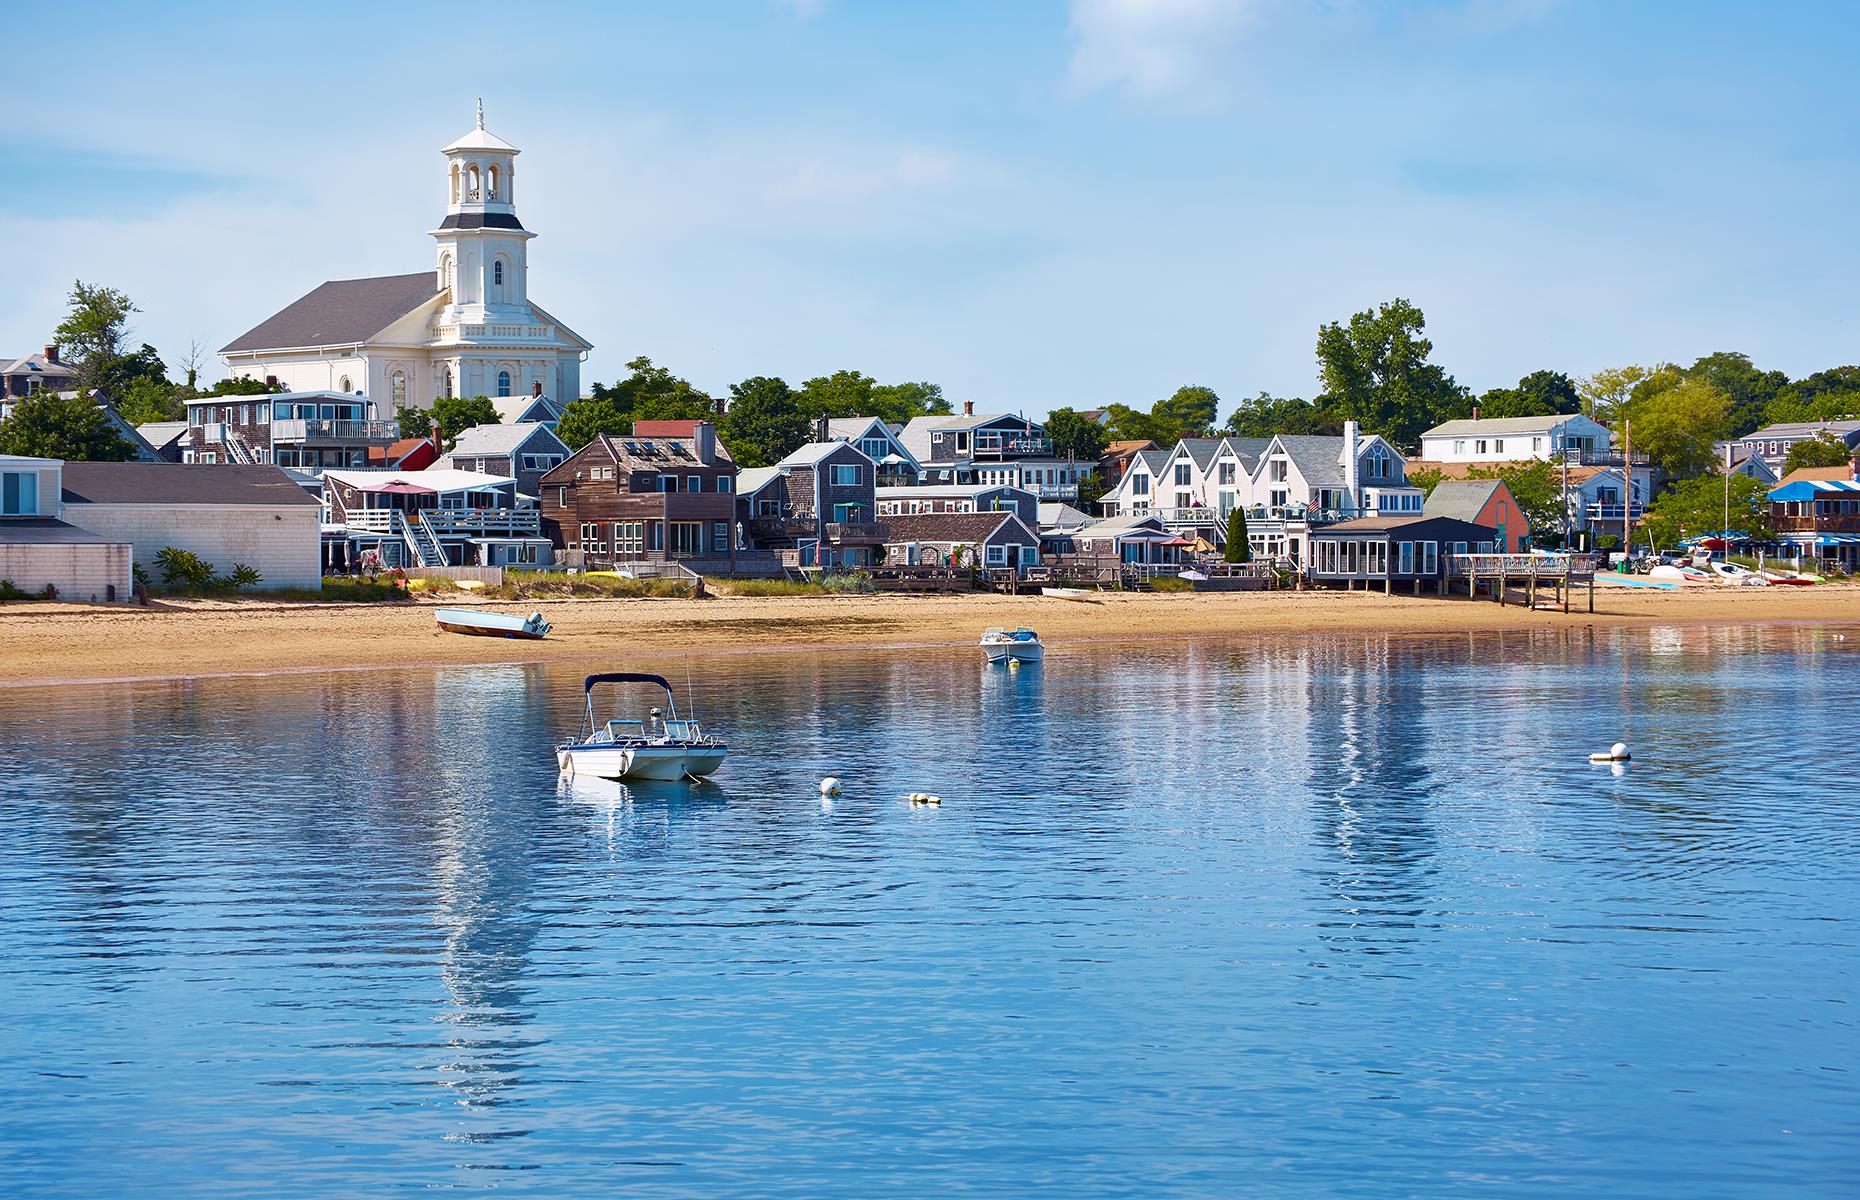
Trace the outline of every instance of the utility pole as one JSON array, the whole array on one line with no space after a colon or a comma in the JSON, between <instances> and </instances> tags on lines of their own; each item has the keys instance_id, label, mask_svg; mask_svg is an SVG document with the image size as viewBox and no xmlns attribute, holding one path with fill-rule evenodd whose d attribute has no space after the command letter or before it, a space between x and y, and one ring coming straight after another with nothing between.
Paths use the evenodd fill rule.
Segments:
<instances>
[{"instance_id":1,"label":"utility pole","mask_svg":"<svg viewBox=\"0 0 1860 1200\"><path fill-rule=\"evenodd\" d=\"M1623 501L1623 536L1624 568L1631 555L1631 522L1632 484L1631 420L1624 418L1623 423L1624 442L1623 467L1624 488Z\"/></svg>"},{"instance_id":2,"label":"utility pole","mask_svg":"<svg viewBox=\"0 0 1860 1200\"><path fill-rule=\"evenodd\" d=\"M1732 473L1732 444L1727 440L1726 450L1724 496L1724 521L1721 531L1721 539L1724 544L1725 561L1729 561L1729 496Z\"/></svg>"}]
</instances>

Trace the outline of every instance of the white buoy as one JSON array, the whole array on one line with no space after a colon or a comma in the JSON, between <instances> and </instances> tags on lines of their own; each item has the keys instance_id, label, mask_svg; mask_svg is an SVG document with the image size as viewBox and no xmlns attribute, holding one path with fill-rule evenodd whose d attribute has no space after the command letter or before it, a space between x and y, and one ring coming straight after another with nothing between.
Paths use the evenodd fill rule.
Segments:
<instances>
[{"instance_id":1,"label":"white buoy","mask_svg":"<svg viewBox=\"0 0 1860 1200\"><path fill-rule=\"evenodd\" d=\"M1618 741L1608 751L1592 753L1588 756L1590 761L1598 763L1611 762L1617 763L1631 761L1631 755L1626 744Z\"/></svg>"},{"instance_id":2,"label":"white buoy","mask_svg":"<svg viewBox=\"0 0 1860 1200\"><path fill-rule=\"evenodd\" d=\"M819 786L819 791L822 796L831 797L841 795L841 782L835 777L829 776L821 779Z\"/></svg>"}]
</instances>

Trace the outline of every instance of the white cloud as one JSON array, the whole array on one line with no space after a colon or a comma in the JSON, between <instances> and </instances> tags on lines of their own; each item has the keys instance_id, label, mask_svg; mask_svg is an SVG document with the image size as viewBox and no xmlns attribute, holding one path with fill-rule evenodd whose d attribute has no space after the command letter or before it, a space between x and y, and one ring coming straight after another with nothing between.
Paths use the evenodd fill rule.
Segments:
<instances>
[{"instance_id":1,"label":"white cloud","mask_svg":"<svg viewBox=\"0 0 1860 1200\"><path fill-rule=\"evenodd\" d=\"M1076 90L1123 89L1141 97L1196 96L1218 89L1218 65L1223 53L1258 16L1264 0L1071 0L1069 30L1074 44L1067 79Z\"/></svg>"},{"instance_id":2,"label":"white cloud","mask_svg":"<svg viewBox=\"0 0 1860 1200\"><path fill-rule=\"evenodd\" d=\"M842 204L863 202L884 196L904 195L943 188L956 181L961 165L957 156L937 149L909 148L891 153L820 157L797 163L770 186L768 195L777 200Z\"/></svg>"}]
</instances>

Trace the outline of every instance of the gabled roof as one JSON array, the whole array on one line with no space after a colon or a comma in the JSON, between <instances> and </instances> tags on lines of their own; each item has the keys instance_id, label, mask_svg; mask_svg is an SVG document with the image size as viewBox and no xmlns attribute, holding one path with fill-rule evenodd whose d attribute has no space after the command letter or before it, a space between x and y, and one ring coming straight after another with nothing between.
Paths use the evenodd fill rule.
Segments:
<instances>
[{"instance_id":1,"label":"gabled roof","mask_svg":"<svg viewBox=\"0 0 1860 1200\"><path fill-rule=\"evenodd\" d=\"M1220 440L1224 445L1232 449L1246 471L1250 474L1271 443L1272 438L1250 437L1227 437Z\"/></svg>"},{"instance_id":2,"label":"gabled roof","mask_svg":"<svg viewBox=\"0 0 1860 1200\"><path fill-rule=\"evenodd\" d=\"M1152 532L1160 536L1168 536L1166 528L1160 518L1152 516L1126 516L1105 519L1077 531L1075 537L1087 540Z\"/></svg>"},{"instance_id":3,"label":"gabled roof","mask_svg":"<svg viewBox=\"0 0 1860 1200\"><path fill-rule=\"evenodd\" d=\"M1039 523L1043 529L1075 529L1092 524L1094 520L1092 516L1070 505L1060 502L1040 502L1039 507Z\"/></svg>"},{"instance_id":4,"label":"gabled roof","mask_svg":"<svg viewBox=\"0 0 1860 1200\"><path fill-rule=\"evenodd\" d=\"M1779 486L1805 481L1852 481L1855 477L1851 464L1825 467L1802 467L1789 472L1777 481Z\"/></svg>"},{"instance_id":5,"label":"gabled roof","mask_svg":"<svg viewBox=\"0 0 1860 1200\"><path fill-rule=\"evenodd\" d=\"M1037 540L1037 534L1012 511L990 511L975 513L928 513L885 516L882 520L889 528L888 542L893 545L906 542L941 542L979 544L988 540L1005 524L1013 522L1032 539Z\"/></svg>"},{"instance_id":6,"label":"gabled roof","mask_svg":"<svg viewBox=\"0 0 1860 1200\"><path fill-rule=\"evenodd\" d=\"M866 433L875 423L878 427L881 434L895 438L895 433L889 425L878 417L843 417L828 419L828 432L830 440L855 440Z\"/></svg>"},{"instance_id":7,"label":"gabled roof","mask_svg":"<svg viewBox=\"0 0 1860 1200\"><path fill-rule=\"evenodd\" d=\"M187 421L172 421L145 422L136 426L137 432L153 447L159 449L168 445L186 433L191 427Z\"/></svg>"},{"instance_id":8,"label":"gabled roof","mask_svg":"<svg viewBox=\"0 0 1860 1200\"><path fill-rule=\"evenodd\" d=\"M1200 471L1205 472L1214 460L1223 439L1217 438L1183 438L1177 444L1175 450L1186 453Z\"/></svg>"},{"instance_id":9,"label":"gabled roof","mask_svg":"<svg viewBox=\"0 0 1860 1200\"><path fill-rule=\"evenodd\" d=\"M1825 432L1837 438L1844 438L1860 431L1860 419L1842 420L1780 423L1766 426L1744 436L1740 441L1754 441L1767 439L1798 438Z\"/></svg>"},{"instance_id":10,"label":"gabled roof","mask_svg":"<svg viewBox=\"0 0 1860 1200\"><path fill-rule=\"evenodd\" d=\"M1439 482L1427 496L1424 503L1424 515L1431 517L1439 516L1475 522L1496 493L1501 489L1509 491L1502 480L1455 480Z\"/></svg>"},{"instance_id":11,"label":"gabled roof","mask_svg":"<svg viewBox=\"0 0 1860 1200\"><path fill-rule=\"evenodd\" d=\"M942 423L951 419L944 414L913 417L897 435L900 443L917 462L921 463L927 460L930 453L931 431L941 427Z\"/></svg>"},{"instance_id":12,"label":"gabled roof","mask_svg":"<svg viewBox=\"0 0 1860 1200\"><path fill-rule=\"evenodd\" d=\"M1572 421L1591 423L1590 419L1577 414L1554 414L1550 415L1509 418L1456 419L1445 422L1423 432L1422 437L1468 436L1547 433L1559 426Z\"/></svg>"},{"instance_id":13,"label":"gabled roof","mask_svg":"<svg viewBox=\"0 0 1860 1200\"><path fill-rule=\"evenodd\" d=\"M765 487L784 473L778 466L743 468L738 471L735 487L738 496L749 496Z\"/></svg>"},{"instance_id":14,"label":"gabled roof","mask_svg":"<svg viewBox=\"0 0 1860 1200\"><path fill-rule=\"evenodd\" d=\"M507 424L488 424L471 427L461 432L450 453L455 457L502 456L512 454L539 433L559 447L564 455L568 453L567 448L546 424L534 422Z\"/></svg>"},{"instance_id":15,"label":"gabled roof","mask_svg":"<svg viewBox=\"0 0 1860 1200\"><path fill-rule=\"evenodd\" d=\"M0 375L17 375L22 374L40 376L47 380L74 378L76 373L69 364L48 359L42 351L10 360L0 359Z\"/></svg>"},{"instance_id":16,"label":"gabled roof","mask_svg":"<svg viewBox=\"0 0 1860 1200\"><path fill-rule=\"evenodd\" d=\"M1158 449L1140 451L1136 456L1131 465L1133 467L1140 463L1146 468L1151 476L1159 476L1170 459L1172 452L1168 450Z\"/></svg>"},{"instance_id":17,"label":"gabled roof","mask_svg":"<svg viewBox=\"0 0 1860 1200\"><path fill-rule=\"evenodd\" d=\"M220 353L363 343L399 319L439 297L434 270L409 274L325 282L222 348Z\"/></svg>"},{"instance_id":18,"label":"gabled roof","mask_svg":"<svg viewBox=\"0 0 1860 1200\"><path fill-rule=\"evenodd\" d=\"M1344 439L1339 436L1313 435L1279 435L1276 440L1310 486L1339 487L1345 483L1346 477L1342 459ZM1359 448L1367 443L1359 442Z\"/></svg>"},{"instance_id":19,"label":"gabled roof","mask_svg":"<svg viewBox=\"0 0 1860 1200\"><path fill-rule=\"evenodd\" d=\"M279 468L269 465L66 461L62 474L63 499L66 504L105 503L185 505L205 504L282 506L317 505L317 501Z\"/></svg>"},{"instance_id":20,"label":"gabled roof","mask_svg":"<svg viewBox=\"0 0 1860 1200\"><path fill-rule=\"evenodd\" d=\"M1142 451L1156 448L1154 442L1146 439L1136 439L1134 440L1122 440L1109 442L1101 456L1101 460L1112 460L1126 457Z\"/></svg>"},{"instance_id":21,"label":"gabled roof","mask_svg":"<svg viewBox=\"0 0 1860 1200\"><path fill-rule=\"evenodd\" d=\"M858 455L869 464L873 461L855 445L849 442L830 441L806 443L778 462L777 467L811 466L815 464L837 451L847 449Z\"/></svg>"},{"instance_id":22,"label":"gabled roof","mask_svg":"<svg viewBox=\"0 0 1860 1200\"><path fill-rule=\"evenodd\" d=\"M498 415L501 424L517 424L525 421L556 422L562 414L562 407L549 397L530 394L518 396L492 398L491 402Z\"/></svg>"}]
</instances>

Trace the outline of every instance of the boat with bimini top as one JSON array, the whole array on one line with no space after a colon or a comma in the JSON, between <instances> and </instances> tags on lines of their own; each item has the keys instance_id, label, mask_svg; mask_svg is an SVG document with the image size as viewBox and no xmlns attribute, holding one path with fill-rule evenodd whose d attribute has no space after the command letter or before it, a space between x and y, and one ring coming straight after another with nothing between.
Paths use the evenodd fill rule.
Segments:
<instances>
[{"instance_id":1,"label":"boat with bimini top","mask_svg":"<svg viewBox=\"0 0 1860 1200\"><path fill-rule=\"evenodd\" d=\"M641 673L604 673L587 676L584 681L585 708L578 736L557 746L558 767L563 774L592 776L609 779L645 779L670 780L707 777L721 767L728 750L724 741L705 734L695 719L679 719L671 685L661 676ZM654 704L644 720L596 720L593 696L595 686L606 683L645 683L664 689L669 715Z\"/></svg>"}]
</instances>

